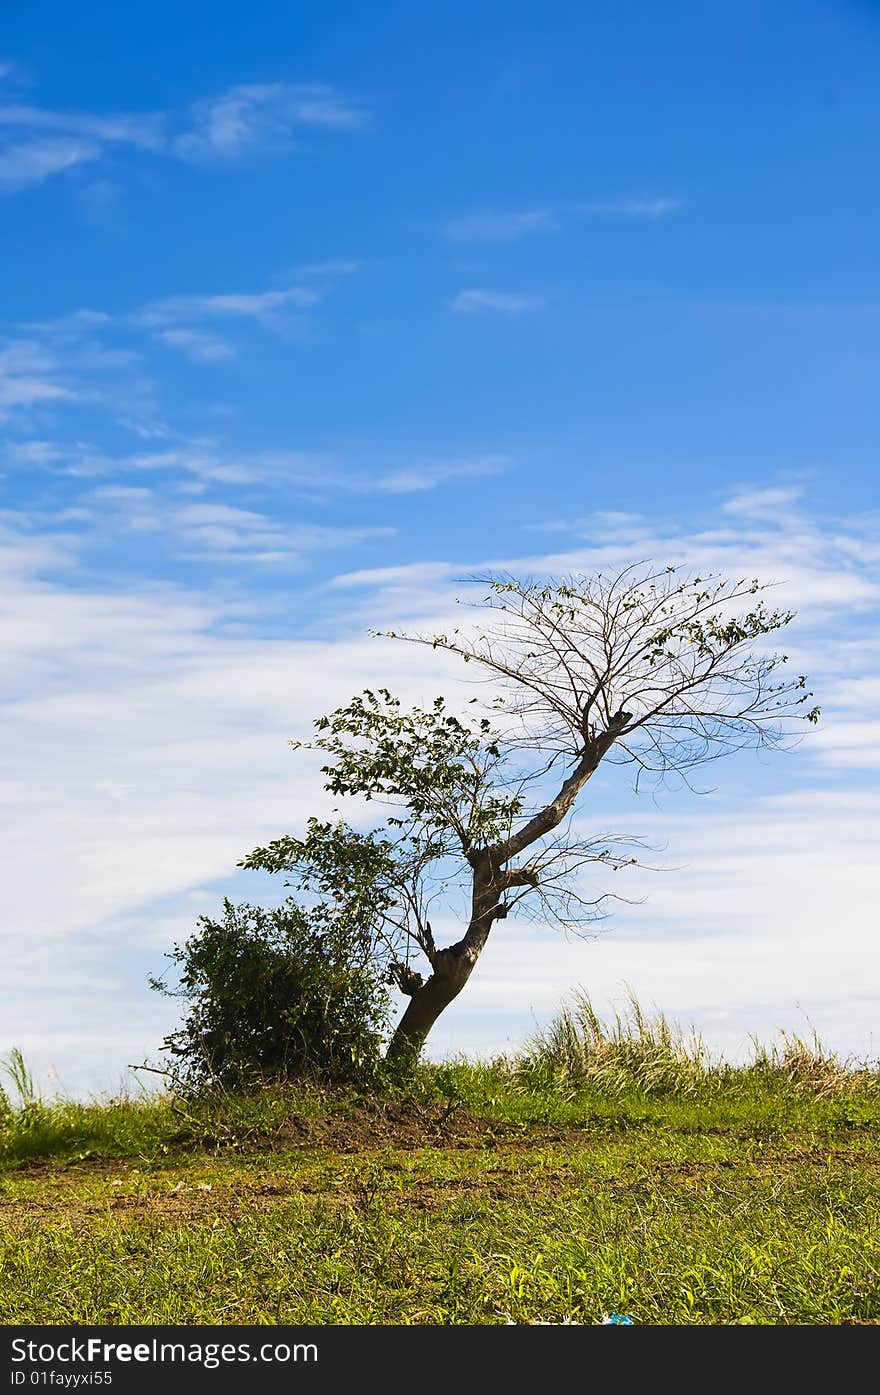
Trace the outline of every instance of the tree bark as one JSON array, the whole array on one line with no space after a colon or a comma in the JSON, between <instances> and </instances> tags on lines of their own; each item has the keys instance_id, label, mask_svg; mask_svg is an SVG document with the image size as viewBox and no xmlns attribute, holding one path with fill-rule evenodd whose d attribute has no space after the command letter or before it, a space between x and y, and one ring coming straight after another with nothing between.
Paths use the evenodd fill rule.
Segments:
<instances>
[{"instance_id":1,"label":"tree bark","mask_svg":"<svg viewBox=\"0 0 880 1395\"><path fill-rule=\"evenodd\" d=\"M468 950L463 941L438 953L437 963L431 976L413 995L394 1033L386 1054L386 1060L391 1064L415 1063L430 1031L436 1021L465 985L477 961L480 951Z\"/></svg>"},{"instance_id":2,"label":"tree bark","mask_svg":"<svg viewBox=\"0 0 880 1395\"><path fill-rule=\"evenodd\" d=\"M462 940L432 955L432 973L425 983L415 991L389 1045L385 1059L391 1064L415 1063L430 1031L437 1019L465 986L488 938L494 920L506 915L506 908L499 903L499 891L503 884L503 877L487 850L474 865L471 919L466 933Z\"/></svg>"}]
</instances>

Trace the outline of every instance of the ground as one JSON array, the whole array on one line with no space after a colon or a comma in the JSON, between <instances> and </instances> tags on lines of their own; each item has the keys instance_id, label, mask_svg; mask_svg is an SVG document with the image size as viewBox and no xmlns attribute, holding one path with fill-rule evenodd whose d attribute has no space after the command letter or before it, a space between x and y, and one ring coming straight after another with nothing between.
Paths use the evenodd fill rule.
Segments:
<instances>
[{"instance_id":1,"label":"ground","mask_svg":"<svg viewBox=\"0 0 880 1395\"><path fill-rule=\"evenodd\" d=\"M548 1106L546 1095L475 1089L464 1103L460 1083L448 1096L386 1099L309 1095L210 1117L176 1106L119 1106L99 1120L94 1107L71 1107L68 1119L38 1119L9 1139L0 1177L0 1318L4 1323L123 1324L599 1323L610 1311L629 1314L637 1324L880 1322L880 1106L871 1098L816 1099L788 1091L693 1099L575 1095Z\"/></svg>"}]
</instances>

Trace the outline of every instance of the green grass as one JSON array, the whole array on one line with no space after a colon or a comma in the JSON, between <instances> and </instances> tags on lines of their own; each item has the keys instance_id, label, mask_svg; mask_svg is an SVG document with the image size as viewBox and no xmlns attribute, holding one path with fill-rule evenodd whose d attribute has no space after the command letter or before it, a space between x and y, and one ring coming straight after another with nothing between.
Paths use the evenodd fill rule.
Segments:
<instances>
[{"instance_id":1,"label":"green grass","mask_svg":"<svg viewBox=\"0 0 880 1395\"><path fill-rule=\"evenodd\" d=\"M20 1061L14 1099L0 1113L0 1317L3 1323L413 1323L598 1322L609 1311L629 1312L637 1323L880 1323L880 1093L876 1071L847 1068L810 1043L789 1039L738 1070L710 1060L702 1047L654 1019L627 1017L605 1028L581 1002L519 1061L422 1067L408 1087L368 1097L311 1086L184 1102L161 1097L88 1104L38 1099Z\"/></svg>"}]
</instances>

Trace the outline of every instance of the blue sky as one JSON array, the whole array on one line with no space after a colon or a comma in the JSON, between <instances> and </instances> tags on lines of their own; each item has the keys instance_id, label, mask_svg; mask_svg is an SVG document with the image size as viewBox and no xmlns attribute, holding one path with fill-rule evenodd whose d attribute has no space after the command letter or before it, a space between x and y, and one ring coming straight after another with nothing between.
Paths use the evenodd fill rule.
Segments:
<instances>
[{"instance_id":1,"label":"blue sky","mask_svg":"<svg viewBox=\"0 0 880 1395\"><path fill-rule=\"evenodd\" d=\"M648 557L765 576L800 613L788 646L814 677L824 723L794 757L730 762L699 798L675 790L645 801L609 774L585 814L667 841L672 871L644 884L596 943L567 945L539 927L507 923L431 1043L435 1053L501 1049L526 1036L576 981L608 1003L626 982L734 1053L748 1034L813 1023L841 1051L874 1052L876 949L872 930L880 693L876 463L880 305L876 152L880 130L880 9L868 3L499 4L258 4L246 6L9 6L0 57L0 257L5 270L0 346L0 647L3 681L4 905L0 1053L13 1043L75 1091L114 1085L127 1062L153 1053L172 1017L144 985L167 947L226 894L274 897L279 890L232 870L244 851L326 807L319 780L284 744L351 691L383 679L417 701L460 681L443 663L364 636L371 623L442 621L461 576L494 564L534 574Z\"/></svg>"}]
</instances>

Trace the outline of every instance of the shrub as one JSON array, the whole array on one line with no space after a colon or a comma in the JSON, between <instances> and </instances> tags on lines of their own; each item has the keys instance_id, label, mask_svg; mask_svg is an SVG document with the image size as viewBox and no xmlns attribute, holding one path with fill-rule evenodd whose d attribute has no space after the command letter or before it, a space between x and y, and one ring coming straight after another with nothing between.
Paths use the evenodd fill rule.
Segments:
<instances>
[{"instance_id":1,"label":"shrub","mask_svg":"<svg viewBox=\"0 0 880 1395\"><path fill-rule=\"evenodd\" d=\"M168 956L180 968L177 993L152 978L151 987L184 999L189 1005L182 1027L164 1039L163 1046L173 1060L175 1074L190 1087L217 1084L239 1089L267 1081L317 1076L339 1081L368 1077L377 1065L389 1004L380 969L351 920L322 905L307 911L290 899L274 911L225 901L223 919L199 918L199 929L182 946L176 945Z\"/></svg>"}]
</instances>

